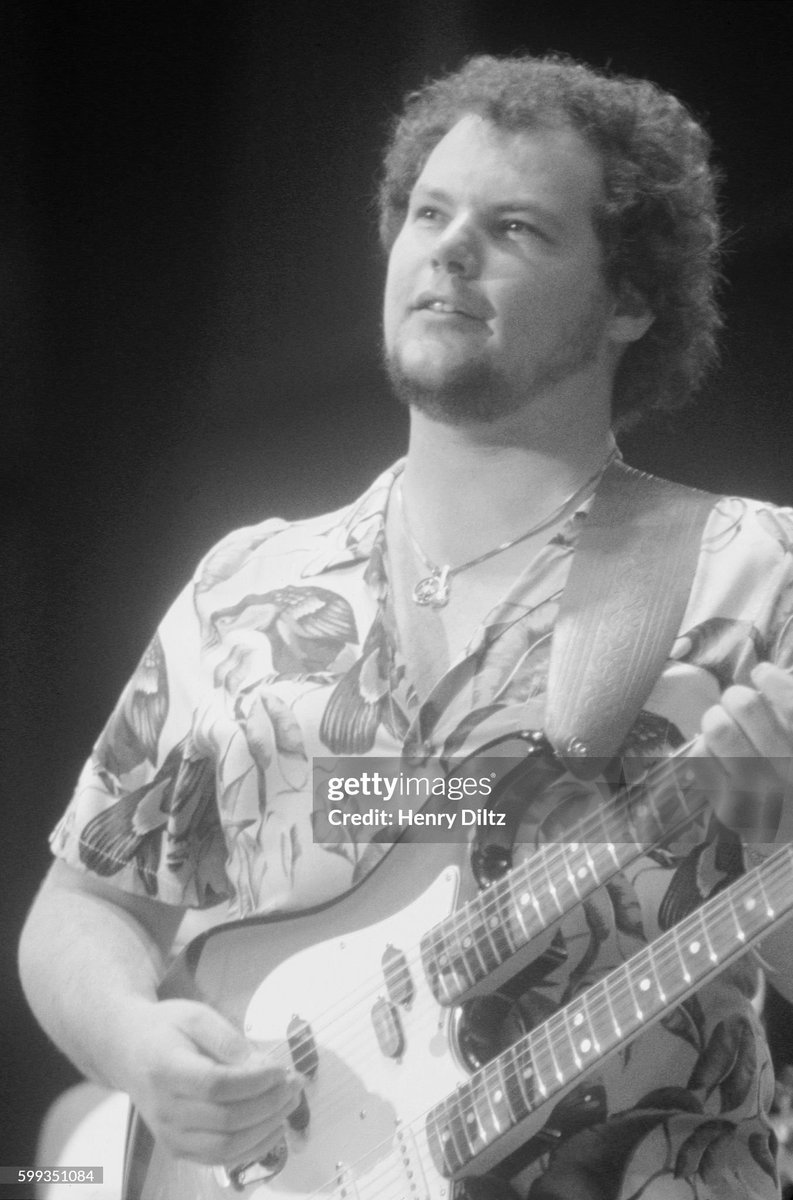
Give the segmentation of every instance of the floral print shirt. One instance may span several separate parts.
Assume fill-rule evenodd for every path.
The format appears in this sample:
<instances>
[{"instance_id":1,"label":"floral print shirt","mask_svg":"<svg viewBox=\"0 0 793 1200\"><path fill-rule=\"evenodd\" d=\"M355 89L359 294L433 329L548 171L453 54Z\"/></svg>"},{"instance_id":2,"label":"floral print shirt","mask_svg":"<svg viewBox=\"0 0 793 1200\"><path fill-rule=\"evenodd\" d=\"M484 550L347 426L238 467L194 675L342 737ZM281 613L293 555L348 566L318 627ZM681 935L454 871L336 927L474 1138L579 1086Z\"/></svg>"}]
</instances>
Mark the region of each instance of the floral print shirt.
<instances>
[{"instance_id":1,"label":"floral print shirt","mask_svg":"<svg viewBox=\"0 0 793 1200\"><path fill-rule=\"evenodd\" d=\"M311 758L330 755L459 757L512 730L542 728L550 642L558 605L587 505L536 555L422 704L411 686L391 613L384 553L384 515L399 464L383 473L358 501L337 513L291 523L276 519L232 533L209 553L163 620L98 741L51 841L55 854L124 888L173 904L205 908L224 902L231 917L308 907L346 891L376 858L362 828L332 828L312 806ZM521 1187L532 1200L694 1200L778 1197L773 1138L767 1119L773 1083L767 1046L751 1000L757 973L750 955L638 1037L564 1100L564 1135L522 1172ZM697 732L702 713L764 658L788 663L793 647L793 512L742 499L723 499L709 516L689 604L668 662L621 750L623 754L666 755ZM504 1029L521 1030L549 1014L660 934L744 869L737 838L705 816L673 843L646 853L565 916L551 944L509 988ZM520 843L539 840L548 811L525 814ZM556 795L565 796L564 770L559 767Z\"/></svg>"}]
</instances>

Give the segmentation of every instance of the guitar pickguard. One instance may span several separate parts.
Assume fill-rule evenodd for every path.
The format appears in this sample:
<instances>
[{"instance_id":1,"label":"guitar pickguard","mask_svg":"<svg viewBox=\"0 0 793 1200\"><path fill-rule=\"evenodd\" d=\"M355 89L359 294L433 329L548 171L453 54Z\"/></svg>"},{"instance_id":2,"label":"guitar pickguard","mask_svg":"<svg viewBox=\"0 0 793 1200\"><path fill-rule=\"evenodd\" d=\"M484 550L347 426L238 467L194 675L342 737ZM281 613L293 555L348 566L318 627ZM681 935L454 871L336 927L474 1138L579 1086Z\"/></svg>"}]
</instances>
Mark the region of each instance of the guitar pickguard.
<instances>
[{"instance_id":1,"label":"guitar pickguard","mask_svg":"<svg viewBox=\"0 0 793 1200\"><path fill-rule=\"evenodd\" d=\"M354 1170L357 1187L380 1170L393 1170L384 1160L392 1156L401 1122L430 1104L431 1098L451 1091L466 1074L449 1047L450 1012L437 1004L415 959L400 967L399 979L392 973L392 989L381 964L385 950L416 946L428 925L453 912L459 881L458 869L449 867L407 908L370 926L307 948L280 964L253 994L243 1025L247 1038L268 1043L288 1041L290 1028L299 1031L293 1037L292 1066L298 1067L303 1059L312 1070L304 1076L308 1123L304 1132L289 1133L287 1164L276 1177L250 1194L257 1200L271 1200L308 1194L327 1195L343 1170ZM391 1000L393 992L403 1000Z\"/></svg>"}]
</instances>

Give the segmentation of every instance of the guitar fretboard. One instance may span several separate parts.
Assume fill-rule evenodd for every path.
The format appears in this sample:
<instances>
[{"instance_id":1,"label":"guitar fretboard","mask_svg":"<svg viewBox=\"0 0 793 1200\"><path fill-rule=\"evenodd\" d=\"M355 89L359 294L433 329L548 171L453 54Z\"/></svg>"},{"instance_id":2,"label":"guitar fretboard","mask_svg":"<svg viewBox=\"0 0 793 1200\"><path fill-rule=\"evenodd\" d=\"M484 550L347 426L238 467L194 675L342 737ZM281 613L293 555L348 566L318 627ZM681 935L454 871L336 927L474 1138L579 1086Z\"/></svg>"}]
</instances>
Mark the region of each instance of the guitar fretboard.
<instances>
[{"instance_id":1,"label":"guitar fretboard","mask_svg":"<svg viewBox=\"0 0 793 1200\"><path fill-rule=\"evenodd\" d=\"M578 824L566 840L539 847L528 860L520 864L426 934L420 943L424 969L438 1003L451 1004L488 976L595 889L651 847L693 819L705 807L711 789L709 761L685 757L691 742L672 757L660 761L635 785L625 789Z\"/></svg>"},{"instance_id":2,"label":"guitar fretboard","mask_svg":"<svg viewBox=\"0 0 793 1200\"><path fill-rule=\"evenodd\" d=\"M425 1129L437 1169L447 1177L467 1167L484 1150L642 1029L682 1001L793 909L793 849L786 844L759 867L745 875L603 979L473 1075L456 1092L430 1111Z\"/></svg>"}]
</instances>

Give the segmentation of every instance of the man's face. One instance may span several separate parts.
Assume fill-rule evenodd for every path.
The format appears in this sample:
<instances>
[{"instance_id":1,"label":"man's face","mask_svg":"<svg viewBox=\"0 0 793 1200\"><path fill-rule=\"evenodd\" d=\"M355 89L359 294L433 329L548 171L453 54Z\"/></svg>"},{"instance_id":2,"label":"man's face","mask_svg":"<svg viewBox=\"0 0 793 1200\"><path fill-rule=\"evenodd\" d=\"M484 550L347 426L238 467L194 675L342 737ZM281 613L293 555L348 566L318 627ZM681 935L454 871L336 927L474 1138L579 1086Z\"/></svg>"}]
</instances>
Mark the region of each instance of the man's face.
<instances>
[{"instance_id":1,"label":"man's face","mask_svg":"<svg viewBox=\"0 0 793 1200\"><path fill-rule=\"evenodd\" d=\"M391 251L385 294L384 337L389 371L400 399L446 421L493 420L574 379L584 396L595 381L609 385L621 348L613 319L614 299L603 279L602 254L593 223L594 208L602 193L602 168L597 155L573 129L505 132L474 113L463 117L435 147L413 189L407 217Z\"/></svg>"}]
</instances>

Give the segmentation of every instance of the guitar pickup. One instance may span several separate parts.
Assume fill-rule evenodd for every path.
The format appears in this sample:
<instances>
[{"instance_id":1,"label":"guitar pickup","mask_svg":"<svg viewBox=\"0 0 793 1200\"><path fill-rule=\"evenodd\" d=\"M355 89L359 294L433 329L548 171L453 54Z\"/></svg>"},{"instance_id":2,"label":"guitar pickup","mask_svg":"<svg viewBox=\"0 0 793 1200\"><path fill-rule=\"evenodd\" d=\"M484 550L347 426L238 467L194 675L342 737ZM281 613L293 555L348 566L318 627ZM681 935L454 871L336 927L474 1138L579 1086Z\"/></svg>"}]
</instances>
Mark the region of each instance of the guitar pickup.
<instances>
[{"instance_id":1,"label":"guitar pickup","mask_svg":"<svg viewBox=\"0 0 793 1200\"><path fill-rule=\"evenodd\" d=\"M310 1025L303 1019L295 1014L290 1021L287 1027L287 1040L295 1069L303 1076L313 1080L317 1074L318 1066L318 1054L315 1040Z\"/></svg>"},{"instance_id":2,"label":"guitar pickup","mask_svg":"<svg viewBox=\"0 0 793 1200\"><path fill-rule=\"evenodd\" d=\"M414 995L414 985L404 953L393 946L388 945L382 956L381 963L389 998L392 1002L406 1008L411 1005Z\"/></svg>"}]
</instances>

